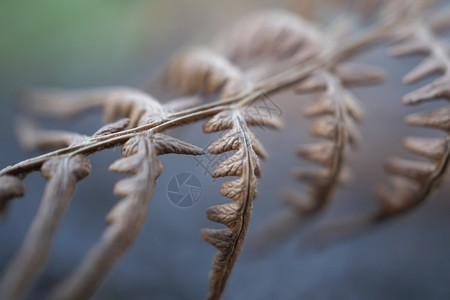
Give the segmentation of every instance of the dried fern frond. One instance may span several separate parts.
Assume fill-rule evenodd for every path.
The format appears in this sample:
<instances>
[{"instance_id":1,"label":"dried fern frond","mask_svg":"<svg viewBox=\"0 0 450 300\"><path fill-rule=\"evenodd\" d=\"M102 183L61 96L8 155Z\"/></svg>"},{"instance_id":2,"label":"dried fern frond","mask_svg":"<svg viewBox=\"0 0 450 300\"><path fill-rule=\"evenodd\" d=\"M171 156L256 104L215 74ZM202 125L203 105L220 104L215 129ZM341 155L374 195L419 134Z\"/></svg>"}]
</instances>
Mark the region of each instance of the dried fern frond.
<instances>
[{"instance_id":1,"label":"dried fern frond","mask_svg":"<svg viewBox=\"0 0 450 300\"><path fill-rule=\"evenodd\" d=\"M40 149L51 149L55 148L57 149L67 147L74 145L82 144L90 138L96 138L110 134L116 133L126 129L129 124L129 119L125 118L113 123L107 124L99 129L91 137L72 132L57 130L46 130L38 129L32 121L22 118L17 123L17 135L19 142L23 148L29 151Z\"/></svg>"},{"instance_id":2,"label":"dried fern frond","mask_svg":"<svg viewBox=\"0 0 450 300\"><path fill-rule=\"evenodd\" d=\"M386 165L386 170L392 177L393 190L381 185L378 189L378 193L381 203L381 208L377 218L382 219L405 212L425 201L438 186L443 179L448 168L450 157L450 106L447 105L432 112L413 114L406 118L406 124L440 130L446 133L447 137L431 139L409 138L404 141L405 148L415 154L426 158L428 162L399 159L391 159ZM404 77L404 82L408 84L418 82L438 73L443 74L438 79L404 96L403 101L405 105L415 105L430 101L435 101L444 98L450 101L450 52L448 46L439 40L432 30L431 26L424 22L419 22L409 30L408 34L404 31L404 35L397 45L391 48L391 54L398 56L417 54L428 54L427 58L417 67Z\"/></svg>"},{"instance_id":3,"label":"dried fern frond","mask_svg":"<svg viewBox=\"0 0 450 300\"><path fill-rule=\"evenodd\" d=\"M423 160L414 160L399 158L392 158L385 165L386 172L390 175L390 183L377 186L376 191L380 204L376 211L357 218L349 218L341 223L337 223L317 231L312 239L324 243L338 240L367 229L408 212L417 207L429 198L437 189L444 179L448 169L450 158L450 106L447 105L431 112L409 115L406 119L406 123L412 126L416 126L443 131L446 136L434 138L409 137L404 140L404 147L413 154L420 156ZM400 39L390 50L391 54L397 56L424 54L428 56L421 64L404 77L404 82L408 84L424 80L435 74L442 74L439 78L428 84L404 96L402 101L406 105L418 105L429 101L450 100L450 94L446 91L450 83L450 53L447 46L434 34L432 24L420 20L395 35Z\"/></svg>"},{"instance_id":4,"label":"dried fern frond","mask_svg":"<svg viewBox=\"0 0 450 300\"><path fill-rule=\"evenodd\" d=\"M283 194L283 201L288 205L289 209L262 229L260 237L256 239L259 252L264 252L276 242L290 234L305 222L318 213L329 203L339 185L349 181L351 176L349 169L344 166L349 146L356 147L360 138L355 122L359 122L363 119L364 113L355 96L346 87L374 84L381 82L384 77L382 70L370 66L342 63L320 70L294 87L294 91L301 94L315 92L320 92L319 97L302 113L307 117L317 117L308 130L312 135L326 139L328 141L315 143L301 147L296 151L299 156L322 167L298 168L294 169L292 173L293 177L306 184L306 194L295 191L289 191Z\"/></svg>"},{"instance_id":5,"label":"dried fern frond","mask_svg":"<svg viewBox=\"0 0 450 300\"><path fill-rule=\"evenodd\" d=\"M0 214L4 213L7 207L9 201L13 199L18 197L22 197L25 193L25 187L21 180L14 176L5 175L0 177Z\"/></svg>"},{"instance_id":6,"label":"dried fern frond","mask_svg":"<svg viewBox=\"0 0 450 300\"><path fill-rule=\"evenodd\" d=\"M303 112L306 117L317 117L310 127L311 135L322 137L330 141L312 144L299 148L298 155L310 161L321 165L325 168L315 168L308 170L298 169L293 173L295 177L308 184L308 195L300 196L295 193L289 193L286 198L287 203L304 215L308 215L316 212L326 205L332 196L338 184L349 177L348 172L344 167L344 163L348 145L355 147L359 139L359 134L354 122L358 122L362 120L364 113L354 95L345 88L345 84L365 84L373 82L374 78L382 80L381 71L369 67L365 73L364 66L352 67L341 67L345 72L324 71L295 88L297 92L307 92L309 87L313 87L312 90L317 90L322 82L325 86L325 91L321 93L318 99ZM352 75L352 70L356 71Z\"/></svg>"},{"instance_id":7,"label":"dried fern frond","mask_svg":"<svg viewBox=\"0 0 450 300\"><path fill-rule=\"evenodd\" d=\"M43 174L50 180L39 211L28 236L20 253L6 273L2 285L2 291L7 299L14 299L26 291L25 287L29 287L37 277L44 266L49 253L53 236L68 204L71 195L75 187L75 182L89 174L90 166L85 156L80 154L74 156L66 155L45 160L42 167ZM149 180L150 187L146 189L147 184L146 177L138 176L136 180L123 180L116 186L118 195L129 196L130 201L121 202L110 215L109 220L112 222L117 214L119 226L112 226L110 231L105 233L105 238L108 243L99 246L98 251L99 256L92 255L88 264L95 263L105 266L99 274L97 268L84 270L83 278L90 276L95 279L80 282L76 279L66 284L59 292L58 299L67 297L63 294L69 290L70 296L83 294L82 299L92 293L102 280L104 276L134 239L129 239L140 227L135 218L129 218L130 214L134 214L137 206L149 203L151 194L142 192L153 190L154 180ZM20 123L19 130L22 143L30 149L46 147L77 147L85 145L90 141L120 132L128 126L129 120L123 119L114 123L108 124L99 129L92 137L85 136L70 132L41 130L34 128L31 122L23 119ZM141 138L141 134L132 138L124 145L123 152L125 158L112 165L112 169L121 172L132 172L143 169L142 163L145 159L152 161L152 166L159 171L143 174L155 179L160 173L159 160L157 165L153 165L155 159L150 153L149 146L139 146L136 140ZM190 154L197 155L202 154L204 150L160 133L149 134L145 138L151 140L152 152L156 155L169 153ZM10 193L5 193L1 199L3 204L13 196L20 196L22 184L17 178L3 175L0 179L0 191L11 187ZM129 182L135 191L130 191L130 195L125 195L124 190ZM159 110L155 112L147 110L146 114L153 113L160 113L159 118L163 118L165 113ZM170 105L161 108L174 111L178 110ZM141 152L147 149L146 153L133 156L141 148ZM114 247L119 247L113 254L109 252ZM125 212L121 213L121 207L125 207ZM140 198L134 194L140 191ZM79 162L82 158L87 162ZM143 154L149 155L146 159ZM77 292L73 293L73 287Z\"/></svg>"},{"instance_id":8,"label":"dried fern frond","mask_svg":"<svg viewBox=\"0 0 450 300\"><path fill-rule=\"evenodd\" d=\"M320 52L323 42L321 32L311 24L291 12L272 10L261 12L246 16L229 29L218 36L212 44L212 49L196 47L183 51L171 59L164 77L165 85L177 95L190 95L199 93L208 96L212 96L221 89L221 98L231 97L237 94L252 83L257 82L293 64L303 62Z\"/></svg>"},{"instance_id":9,"label":"dried fern frond","mask_svg":"<svg viewBox=\"0 0 450 300\"><path fill-rule=\"evenodd\" d=\"M50 91L30 91L24 97L27 101L27 108L35 113L56 117L67 118L95 108L104 108L104 119L105 123L112 123L118 115L122 118L129 118L129 127L132 128L141 125L147 124L166 117L168 112L172 112L189 107L199 102L196 98L189 98L175 99L174 103L170 102L162 104L148 94L136 89L124 87L111 87L77 91Z\"/></svg>"},{"instance_id":10,"label":"dried fern frond","mask_svg":"<svg viewBox=\"0 0 450 300\"><path fill-rule=\"evenodd\" d=\"M201 233L204 239L219 249L219 252L214 255L213 262L213 268L209 277L210 282L209 293L206 299L220 299L229 276L242 248L252 213L253 201L257 194L257 177L261 176L260 162L258 156L262 154L261 146L248 126L254 125L278 128L282 125L279 120L274 118L252 115L251 110L240 109L220 112L204 124L203 128L206 133L229 130L226 134L209 146L208 151L214 154L219 154L230 151L236 151L233 155L220 164L212 173L213 177L237 176L238 178L223 184L220 191L222 195L233 200L234 202L211 207L207 211L207 216L211 221L220 223L228 227L227 229L203 229Z\"/></svg>"},{"instance_id":11,"label":"dried fern frond","mask_svg":"<svg viewBox=\"0 0 450 300\"><path fill-rule=\"evenodd\" d=\"M83 144L90 139L95 139L110 134L116 133L122 131L128 126L129 120L127 119L122 119L114 123L107 124L94 133L91 137L72 132L56 130L44 130L36 128L35 124L28 119L21 117L17 123L17 134L19 142L22 147L30 151L35 150L59 148L63 148L71 146L78 146ZM0 176L0 214L6 208L7 202L13 198L23 196L25 189L22 182L16 177L5 175L7 176ZM35 167L39 168L48 161L44 159L42 162ZM19 177L25 177L27 173L20 173Z\"/></svg>"},{"instance_id":12,"label":"dried fern frond","mask_svg":"<svg viewBox=\"0 0 450 300\"><path fill-rule=\"evenodd\" d=\"M332 68L331 72L335 75L346 88L362 86L378 84L385 78L384 71L379 68L367 65L351 63L342 63ZM294 87L294 91L299 94L321 92L327 90L328 86L325 75L319 73L309 77L298 84Z\"/></svg>"},{"instance_id":13,"label":"dried fern frond","mask_svg":"<svg viewBox=\"0 0 450 300\"><path fill-rule=\"evenodd\" d=\"M87 176L90 172L91 167L88 159L83 155L78 155L73 157L59 158L54 158L47 161L41 168L41 173L48 181L38 212L30 228L25 241L16 257L8 268L0 284L0 299L18 299L23 296L28 289L33 285L42 271L49 256L54 235L59 224L65 212L76 186L77 182Z\"/></svg>"},{"instance_id":14,"label":"dried fern frond","mask_svg":"<svg viewBox=\"0 0 450 300\"><path fill-rule=\"evenodd\" d=\"M131 139L123 146L122 153L123 157L115 162L110 167L111 171L120 173L131 174L132 177L120 180L115 186L114 193L118 196L124 197L110 212L107 217L108 226L97 245L93 248L77 270L66 279L52 292L50 299L84 299L92 295L113 266L122 256L128 248L134 241L145 221L149 204L151 200L156 180L162 171L162 166L156 155L171 153L198 155L203 153L202 149L163 134L149 132L149 133L137 136Z\"/></svg>"},{"instance_id":15,"label":"dried fern frond","mask_svg":"<svg viewBox=\"0 0 450 300\"><path fill-rule=\"evenodd\" d=\"M17 130L17 136L19 140L20 145L25 149L29 151L40 149L62 148L75 144L81 143L89 137L85 136L75 133L71 132L56 130L43 130L37 129L35 125L32 121L23 118L18 121Z\"/></svg>"},{"instance_id":16,"label":"dried fern frond","mask_svg":"<svg viewBox=\"0 0 450 300\"><path fill-rule=\"evenodd\" d=\"M23 186L20 180L32 171L57 165L49 177L49 186L68 178L82 179L77 171L70 169L72 159L86 159L86 155L121 145L123 158L110 165L112 171L131 174L129 178L119 181L115 187L115 193L123 198L112 210L107 218L109 224L100 240L78 269L57 287L49 297L53 299L79 299L89 297L133 242L143 225L156 179L162 171L157 155L172 153L197 155L202 153L201 149L160 133L170 128L209 118L204 127L205 132L228 131L207 149L214 154L236 151L213 171L213 177L233 176L237 178L222 185L221 193L235 202L211 207L207 213L209 219L228 227L224 229L206 229L202 231L202 237L220 250L214 255L208 299L219 299L241 250L249 226L253 202L257 193L257 178L261 176L260 159L268 156L249 126L280 128L281 122L274 117L262 115L249 105L263 95L271 95L296 85L297 92L321 91L325 94L305 111L308 116L318 117L311 129L311 133L326 138L326 142L305 147L299 153L312 162L317 162L323 167L312 172L302 171L298 175L310 185L310 197L304 202L295 202L294 218L298 220L298 213L314 215L328 201L338 184L345 178L344 159L348 146L356 143L358 138L352 122L362 118L362 111L347 89L351 85L370 84L380 79L380 73L375 69L349 65L344 61L362 50L382 40L401 27L405 27L418 18L420 9L433 0L422 0L411 3L404 1L391 1L394 12L379 19L374 25L344 37L341 29L325 33L293 14L278 11L264 12L245 19L218 38L211 48L193 48L175 57L169 66L165 83L175 94L194 97L178 99L163 105L145 92L128 88L111 88L72 92L31 92L28 97L36 100L28 106L32 111L62 117L70 117L92 108L103 108L107 124L119 116L127 119L103 127L90 137L66 132L47 132L24 125L23 142L30 148L47 146L63 148L26 160L0 170L0 208L12 197L23 195ZM36 262L41 267L48 254L51 238L73 190L60 182L60 188L49 188L49 195L62 201L51 202L45 194L42 206L57 210L59 215L48 221L45 214L38 214L36 227L44 238L45 246L31 234L30 243L44 251L37 253L24 252L18 262L19 266L6 274L6 293L13 295L25 290L39 272L39 267L28 274L27 269ZM415 140L408 142L409 147L436 160L442 158L442 151L446 151L448 165L448 137L445 142L438 140L423 146L423 142ZM411 123L441 128L448 132L448 109L444 108L434 114L410 118ZM414 165L408 176L421 180L429 173L429 165ZM397 162L392 170L411 169L411 165ZM205 104L197 101L205 96L215 100ZM436 65L431 66L426 73L434 72ZM58 177L61 167L67 174ZM80 173L88 175L85 167ZM422 99L413 102L426 101L422 93ZM441 87L440 94L447 94Z\"/></svg>"},{"instance_id":17,"label":"dried fern frond","mask_svg":"<svg viewBox=\"0 0 450 300\"><path fill-rule=\"evenodd\" d=\"M322 49L322 33L311 24L299 16L287 11L277 10L268 10L255 13L244 17L223 33L213 42L213 48L226 57L233 63L241 68L246 76L253 81L258 81L290 65L302 62L318 54ZM285 64L280 65L281 61Z\"/></svg>"},{"instance_id":18,"label":"dried fern frond","mask_svg":"<svg viewBox=\"0 0 450 300\"><path fill-rule=\"evenodd\" d=\"M182 52L174 56L169 63L164 78L164 83L167 88L178 96L198 94L202 94L206 96L212 96L221 89L221 98L224 98L236 95L244 89L246 85L245 80L240 70L224 57L210 49L199 47L193 47Z\"/></svg>"},{"instance_id":19,"label":"dried fern frond","mask_svg":"<svg viewBox=\"0 0 450 300\"><path fill-rule=\"evenodd\" d=\"M66 210L77 183L89 174L91 166L85 155L78 155L71 157L53 158L46 161L41 168L42 175L49 180L38 212L20 251L6 272L0 287L0 299L16 299L26 292L27 288L31 287L42 271L49 256L54 235L59 224ZM65 147L76 144L81 144L90 137L71 132L40 130L35 128L29 120L22 119L19 123L19 135L22 145L31 150L43 148ZM114 123L106 125L96 132L92 137L97 137L123 130L128 124L128 119L124 119ZM7 188L16 195L23 195L23 185L16 180L15 185L0 182L0 189ZM0 178L9 178L8 175Z\"/></svg>"}]
</instances>

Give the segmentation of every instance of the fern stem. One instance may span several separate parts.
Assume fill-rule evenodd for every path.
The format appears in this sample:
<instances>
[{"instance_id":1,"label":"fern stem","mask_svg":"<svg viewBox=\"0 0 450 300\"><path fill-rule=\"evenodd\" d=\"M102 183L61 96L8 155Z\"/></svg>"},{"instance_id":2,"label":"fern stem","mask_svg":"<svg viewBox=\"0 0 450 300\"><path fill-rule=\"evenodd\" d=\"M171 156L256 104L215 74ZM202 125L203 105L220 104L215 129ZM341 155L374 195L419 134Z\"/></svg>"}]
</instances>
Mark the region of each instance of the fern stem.
<instances>
[{"instance_id":1,"label":"fern stem","mask_svg":"<svg viewBox=\"0 0 450 300\"><path fill-rule=\"evenodd\" d=\"M50 160L44 164L42 172L49 180L44 193L39 210L31 226L28 234L18 254L7 270L0 286L0 299L8 300L19 299L36 281L45 266L48 257L50 253L54 235L59 224L66 210L72 195L75 190L77 181L87 176L90 171L90 164L86 157L82 156L71 158L68 157Z\"/></svg>"}]
</instances>

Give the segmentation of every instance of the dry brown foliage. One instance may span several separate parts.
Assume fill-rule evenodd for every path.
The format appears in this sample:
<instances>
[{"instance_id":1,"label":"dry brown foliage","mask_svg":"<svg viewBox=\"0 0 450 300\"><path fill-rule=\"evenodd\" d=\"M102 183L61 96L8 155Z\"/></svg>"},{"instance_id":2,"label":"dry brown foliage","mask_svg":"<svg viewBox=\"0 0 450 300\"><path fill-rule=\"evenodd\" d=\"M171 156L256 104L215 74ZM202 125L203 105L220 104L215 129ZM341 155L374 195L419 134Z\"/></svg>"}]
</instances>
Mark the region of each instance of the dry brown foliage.
<instances>
[{"instance_id":1,"label":"dry brown foliage","mask_svg":"<svg viewBox=\"0 0 450 300\"><path fill-rule=\"evenodd\" d=\"M96 107L103 108L105 125L90 137L70 132L39 130L28 120L22 118L17 135L26 149L53 148L58 149L0 170L0 209L4 212L9 201L24 194L23 178L31 172L40 171L48 181L39 210L21 249L4 274L0 286L0 299L17 299L22 297L38 278L50 253L53 237L78 182L90 173L88 155L109 148L121 146L123 157L110 166L111 171L131 175L117 183L114 189L115 194L123 198L106 217L108 225L101 238L78 268L50 293L50 299L85 299L93 294L105 277L134 241L144 223L157 179L163 169L157 156L168 153L202 155L203 149L164 134L167 129L207 119L203 127L205 133L227 131L207 149L212 155L235 151L211 173L213 177L236 177L222 185L220 193L233 201L207 210L207 219L227 226L221 229L202 229L202 237L220 250L214 256L207 299L220 299L244 243L251 219L253 202L257 195L258 178L262 176L259 160L267 158L267 153L250 128L255 125L280 130L283 121L255 113L250 105L262 97L290 89L297 93L319 93L318 97L302 114L315 119L310 128L310 134L323 138L323 142L303 146L296 151L301 157L321 167L294 169L294 176L306 185L307 194L291 192L283 196L288 206L285 215L271 223L264 231L265 243L269 244L299 226L303 220L317 215L332 199L340 184L348 181L350 172L346 166L346 157L360 139L356 123L363 119L364 113L349 87L374 84L383 80L383 72L377 68L348 62L353 56L382 41L397 40L390 53L397 55L422 53L428 56L422 64L405 77L405 83L417 82L435 73L443 73L439 79L405 96L404 103L409 106L450 97L450 49L438 39L437 33L450 27L448 11L434 13L432 0L397 1L366 1L361 16L374 18L374 23L363 28L355 21L344 23L342 16L325 30L291 12L266 11L247 16L215 38L208 46L192 47L178 53L169 62L163 75L165 87L178 98L163 104L145 92L131 88L117 87L77 91L42 90L26 93L29 109L37 114L66 118ZM426 200L441 184L448 168L450 153L450 106L444 106L436 111L408 116L407 124L442 130L446 135L435 139L407 138L404 146L413 153L427 158L429 162L392 159L386 166L394 189L379 188L380 206L376 213L350 223L343 227L360 230L410 210ZM308 16L314 16L314 6L308 6ZM341 230L338 234L349 234L349 230Z\"/></svg>"}]
</instances>

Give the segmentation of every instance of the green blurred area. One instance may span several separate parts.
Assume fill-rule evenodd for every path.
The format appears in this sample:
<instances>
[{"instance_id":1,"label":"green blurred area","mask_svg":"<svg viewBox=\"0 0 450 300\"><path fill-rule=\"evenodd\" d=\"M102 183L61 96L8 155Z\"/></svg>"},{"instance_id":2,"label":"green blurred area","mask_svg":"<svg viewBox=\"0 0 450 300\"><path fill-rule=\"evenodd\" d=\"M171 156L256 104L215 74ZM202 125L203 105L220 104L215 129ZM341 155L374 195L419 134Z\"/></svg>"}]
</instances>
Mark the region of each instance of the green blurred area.
<instances>
[{"instance_id":1,"label":"green blurred area","mask_svg":"<svg viewBox=\"0 0 450 300\"><path fill-rule=\"evenodd\" d=\"M82 0L70 1L46 0L32 1L0 0L0 102L9 103L15 100L14 95L19 89L38 87L89 87L99 85L107 85L130 84L136 81L137 86L146 80L139 81L132 77L138 75L147 76L153 66L147 65L141 67L140 72L136 72L136 67L140 65L143 56L148 54L149 42L159 30L150 26L155 15L164 7L162 1L142 0L115 1L111 0Z\"/></svg>"},{"instance_id":2,"label":"green blurred area","mask_svg":"<svg viewBox=\"0 0 450 300\"><path fill-rule=\"evenodd\" d=\"M140 29L136 17L145 2L139 0L117 1L97 1L87 0L67 1L49 0L31 1L1 0L0 5L0 66L3 70L14 66L59 65L66 60L83 61L87 63L94 61L100 56L117 57L130 50L136 42Z\"/></svg>"},{"instance_id":3,"label":"green blurred area","mask_svg":"<svg viewBox=\"0 0 450 300\"><path fill-rule=\"evenodd\" d=\"M199 0L182 1L138 0L121 1L117 0L78 0L74 1L48 0L25 1L11 0L0 0L0 103L11 104L14 100L14 94L20 89L42 87L79 88L100 86L125 85L140 87L147 83L151 75L156 73L161 68L168 57L187 43L195 43L199 40L191 37L214 30L214 26L204 26L220 19L231 21L233 15L239 15L242 4L236 5L237 0L229 0L234 3L222 2L207 3ZM217 9L215 15L211 13L211 6L234 7L228 10Z\"/></svg>"},{"instance_id":4,"label":"green blurred area","mask_svg":"<svg viewBox=\"0 0 450 300\"><path fill-rule=\"evenodd\" d=\"M158 71L172 54L187 44L208 43L206 37L211 38L226 24L271 0L236 0L220 1L180 0L163 1L159 0L77 0L73 1L63 0L0 0L0 101L7 104L14 100L13 96L16 91L24 88L45 87L78 88L111 85L121 85L142 86L147 83L150 75Z\"/></svg>"}]
</instances>

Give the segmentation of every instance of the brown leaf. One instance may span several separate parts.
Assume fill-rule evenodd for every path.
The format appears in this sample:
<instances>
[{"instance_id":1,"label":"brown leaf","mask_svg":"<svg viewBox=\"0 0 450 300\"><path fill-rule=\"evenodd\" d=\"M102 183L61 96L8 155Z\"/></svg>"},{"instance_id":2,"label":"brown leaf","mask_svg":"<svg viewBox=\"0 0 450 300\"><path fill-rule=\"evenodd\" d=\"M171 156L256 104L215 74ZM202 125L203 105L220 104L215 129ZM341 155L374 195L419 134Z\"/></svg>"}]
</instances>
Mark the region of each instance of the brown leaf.
<instances>
[{"instance_id":1,"label":"brown leaf","mask_svg":"<svg viewBox=\"0 0 450 300\"><path fill-rule=\"evenodd\" d=\"M48 160L44 163L41 169L42 175L48 180L37 215L34 219L26 238L17 255L9 266L4 276L0 285L0 299L18 299L22 297L29 288L33 286L42 271L43 271L50 254L54 235L59 224L66 210L72 195L75 190L77 182L87 176L90 172L91 168L89 160L83 155L78 155L71 157L55 157ZM13 182L11 186L16 195L20 194L23 191L21 185L17 182ZM2 180L3 177L0 177L0 191Z\"/></svg>"},{"instance_id":2,"label":"brown leaf","mask_svg":"<svg viewBox=\"0 0 450 300\"><path fill-rule=\"evenodd\" d=\"M354 86L369 85L378 84L384 81L385 77L385 73L384 70L374 66L358 64L346 63L340 63L336 68L336 75L342 82L343 86Z\"/></svg>"},{"instance_id":3,"label":"brown leaf","mask_svg":"<svg viewBox=\"0 0 450 300\"><path fill-rule=\"evenodd\" d=\"M358 100L357 99L351 92L347 91L348 92L344 92L343 98L345 107L350 116L356 121L361 122L364 118L365 113L363 109L360 105Z\"/></svg>"},{"instance_id":4,"label":"brown leaf","mask_svg":"<svg viewBox=\"0 0 450 300\"><path fill-rule=\"evenodd\" d=\"M211 172L211 176L214 178L230 176L241 176L242 174L243 167L244 161L246 158L246 154L245 149L240 148L235 154L234 154L228 158L219 165Z\"/></svg>"},{"instance_id":5,"label":"brown leaf","mask_svg":"<svg viewBox=\"0 0 450 300\"><path fill-rule=\"evenodd\" d=\"M251 106L244 109L243 116L248 126L261 126L270 128L275 129L280 129L284 127L284 122L278 117L274 115L269 112Z\"/></svg>"},{"instance_id":6,"label":"brown leaf","mask_svg":"<svg viewBox=\"0 0 450 300\"><path fill-rule=\"evenodd\" d=\"M336 119L332 116L326 116L318 119L313 122L309 128L310 131L313 135L330 139L336 139L338 132L338 123ZM355 126L348 120L346 125L345 123L345 130L346 140L350 142L350 144L354 145L358 144L359 139L359 134Z\"/></svg>"},{"instance_id":7,"label":"brown leaf","mask_svg":"<svg viewBox=\"0 0 450 300\"><path fill-rule=\"evenodd\" d=\"M151 139L153 146L158 156L159 155L174 153L178 154L195 155L200 155L204 154L203 149L167 135L160 133L144 133L147 137ZM126 157L136 154L138 150L140 137L134 137L127 141L122 148L122 155Z\"/></svg>"},{"instance_id":8,"label":"brown leaf","mask_svg":"<svg viewBox=\"0 0 450 300\"><path fill-rule=\"evenodd\" d=\"M215 115L203 125L203 130L205 133L209 133L230 129L233 127L233 118L232 114L228 111L223 111Z\"/></svg>"},{"instance_id":9,"label":"brown leaf","mask_svg":"<svg viewBox=\"0 0 450 300\"><path fill-rule=\"evenodd\" d=\"M100 107L104 108L104 117L105 123L112 123L118 114L123 118L130 118L129 127L135 127L143 115L153 114L157 115L159 119L165 116L164 110L160 103L149 95L139 90L125 87L110 87L76 91L32 91L28 93L27 99L31 100L26 107L36 113L65 118L74 116L85 111Z\"/></svg>"},{"instance_id":10,"label":"brown leaf","mask_svg":"<svg viewBox=\"0 0 450 300\"><path fill-rule=\"evenodd\" d=\"M227 229L202 229L201 232L202 238L207 242L211 244L217 248L220 252L224 252L228 251L229 245L229 244L233 242L233 234L231 230Z\"/></svg>"},{"instance_id":11,"label":"brown leaf","mask_svg":"<svg viewBox=\"0 0 450 300\"><path fill-rule=\"evenodd\" d=\"M98 137L107 135L119 132L125 130L129 125L130 121L128 118L124 118L117 121L113 123L108 124L99 129L98 131L94 133L92 137Z\"/></svg>"},{"instance_id":12,"label":"brown leaf","mask_svg":"<svg viewBox=\"0 0 450 300\"><path fill-rule=\"evenodd\" d=\"M169 63L165 77L165 83L169 89L179 95L189 95L202 94L210 96L221 90L221 97L226 98L235 95L243 90L245 86L244 79L239 69L234 66L225 58L211 50L204 48L191 48L175 56Z\"/></svg>"},{"instance_id":13,"label":"brown leaf","mask_svg":"<svg viewBox=\"0 0 450 300\"><path fill-rule=\"evenodd\" d=\"M161 164L157 158L151 142L151 138L144 135L136 136L137 150L121 160L128 160L124 165L129 167L119 168L117 162L112 165L110 169L132 174L133 176L119 181L115 186L114 190L117 195L124 197L109 213L107 217L108 226L105 230L101 239L89 253L80 266L51 293L49 299L82 299L90 297L103 280L106 275L134 241L146 219L148 205L151 200L155 183L162 170Z\"/></svg>"},{"instance_id":14,"label":"brown leaf","mask_svg":"<svg viewBox=\"0 0 450 300\"><path fill-rule=\"evenodd\" d=\"M282 201L287 205L295 209L296 212L302 212L300 213L308 214L316 209L317 205L314 198L313 198L308 195L301 195L298 193L290 191L290 192L285 193L282 198Z\"/></svg>"},{"instance_id":15,"label":"brown leaf","mask_svg":"<svg viewBox=\"0 0 450 300\"><path fill-rule=\"evenodd\" d=\"M89 137L77 133L57 130L45 130L39 129L29 120L21 117L17 123L17 131L16 135L22 147L29 151L40 149L55 149L62 148L77 144L83 143Z\"/></svg>"},{"instance_id":16,"label":"brown leaf","mask_svg":"<svg viewBox=\"0 0 450 300\"><path fill-rule=\"evenodd\" d=\"M240 146L241 146L240 141L242 137L240 133L237 129L233 128L217 140L212 143L208 146L208 151L213 154L219 154L233 150L238 150Z\"/></svg>"},{"instance_id":17,"label":"brown leaf","mask_svg":"<svg viewBox=\"0 0 450 300\"><path fill-rule=\"evenodd\" d=\"M21 197L25 194L25 187L21 180L13 176L6 175L4 176L0 176L0 214L5 211L8 202L14 198Z\"/></svg>"},{"instance_id":18,"label":"brown leaf","mask_svg":"<svg viewBox=\"0 0 450 300\"><path fill-rule=\"evenodd\" d=\"M393 56L403 56L421 54L428 54L430 53L429 46L424 42L413 38L412 40L411 38L406 40L402 41L389 49L389 54Z\"/></svg>"},{"instance_id":19,"label":"brown leaf","mask_svg":"<svg viewBox=\"0 0 450 300\"><path fill-rule=\"evenodd\" d=\"M324 93L316 100L315 100L313 104L308 106L303 112L303 115L307 117L313 117L320 116L328 114L328 115L337 113L336 112L336 95L331 95L328 93Z\"/></svg>"},{"instance_id":20,"label":"brown leaf","mask_svg":"<svg viewBox=\"0 0 450 300\"><path fill-rule=\"evenodd\" d=\"M326 185L329 182L331 174L329 169L320 168L309 168L309 169L297 167L291 171L292 176L296 179L300 180L313 185L322 186Z\"/></svg>"},{"instance_id":21,"label":"brown leaf","mask_svg":"<svg viewBox=\"0 0 450 300\"><path fill-rule=\"evenodd\" d=\"M237 221L235 217L235 212L240 210L240 204L236 202L227 203L222 205L217 205L209 208L206 212L207 218L211 221L223 224L228 227L234 227ZM242 187L240 188L237 197L241 197Z\"/></svg>"},{"instance_id":22,"label":"brown leaf","mask_svg":"<svg viewBox=\"0 0 450 300\"><path fill-rule=\"evenodd\" d=\"M172 137L161 133L156 133L152 135L152 141L154 145L157 155L169 154L173 153L177 154L194 155L200 155L204 154L203 149L191 144Z\"/></svg>"},{"instance_id":23,"label":"brown leaf","mask_svg":"<svg viewBox=\"0 0 450 300\"><path fill-rule=\"evenodd\" d=\"M448 142L444 139L432 138L418 138L414 137L412 138L408 138L404 140L404 144L405 148L414 153L426 157L435 162L439 161L445 154L447 150L448 146Z\"/></svg>"},{"instance_id":24,"label":"brown leaf","mask_svg":"<svg viewBox=\"0 0 450 300\"><path fill-rule=\"evenodd\" d=\"M440 129L448 133L450 132L450 106L447 106L428 113L419 113L410 115L406 118L406 122L410 125L428 127L433 128Z\"/></svg>"},{"instance_id":25,"label":"brown leaf","mask_svg":"<svg viewBox=\"0 0 450 300\"><path fill-rule=\"evenodd\" d=\"M263 11L244 17L228 30L220 36L215 42L215 48L235 63L239 65L245 64L251 59L255 59L259 57L282 59L286 58L290 58L301 53L311 47L315 47L320 41L322 37L320 32L312 25L298 16L289 12L273 10L275 11Z\"/></svg>"},{"instance_id":26,"label":"brown leaf","mask_svg":"<svg viewBox=\"0 0 450 300\"><path fill-rule=\"evenodd\" d=\"M442 62L433 57L430 57L426 59L419 65L405 76L403 81L407 84L412 84L418 81L426 78L436 73L437 73L445 71L445 64L442 64Z\"/></svg>"},{"instance_id":27,"label":"brown leaf","mask_svg":"<svg viewBox=\"0 0 450 300\"><path fill-rule=\"evenodd\" d=\"M322 143L317 143L303 146L298 149L297 153L302 157L308 160L322 164L329 167L334 163L334 154L336 150L334 142L324 142Z\"/></svg>"},{"instance_id":28,"label":"brown leaf","mask_svg":"<svg viewBox=\"0 0 450 300\"><path fill-rule=\"evenodd\" d=\"M300 94L307 93L311 93L325 91L327 88L327 81L324 75L320 73L321 74L314 74L310 76L309 76L295 85L293 89L295 93Z\"/></svg>"},{"instance_id":29,"label":"brown leaf","mask_svg":"<svg viewBox=\"0 0 450 300\"><path fill-rule=\"evenodd\" d=\"M403 103L407 105L413 105L428 101L435 101L436 99L443 98L450 99L450 81L447 77L443 77L425 86L408 94L403 97Z\"/></svg>"},{"instance_id":30,"label":"brown leaf","mask_svg":"<svg viewBox=\"0 0 450 300\"><path fill-rule=\"evenodd\" d=\"M400 175L404 177L419 181L419 182L423 182L428 179L431 174L435 168L433 164L422 162L398 158L392 158L386 163L385 167L388 173L395 175Z\"/></svg>"},{"instance_id":31,"label":"brown leaf","mask_svg":"<svg viewBox=\"0 0 450 300\"><path fill-rule=\"evenodd\" d=\"M415 198L415 194L419 193L418 187L409 181L401 177L396 176L391 178L392 187L381 185L376 188L376 193L379 199L381 207L379 218L384 218L401 213L413 207L416 203Z\"/></svg>"},{"instance_id":32,"label":"brown leaf","mask_svg":"<svg viewBox=\"0 0 450 300\"><path fill-rule=\"evenodd\" d=\"M231 130L210 145L209 150L213 153L223 153L227 151L236 150L234 154L219 165L212 173L212 177L236 176L240 177L223 184L220 192L224 196L233 200L234 202L211 207L207 211L208 218L212 221L220 223L228 227L227 229L205 229L201 231L203 239L218 248L219 252L214 255L212 270L210 274L210 286L207 299L220 299L234 264L238 257L247 232L252 210L253 200L257 195L257 177L261 175L259 159L254 149L260 149L261 147L253 133L249 130L245 111L237 109L230 112L217 114L205 123L204 128L205 132L210 132L227 129Z\"/></svg>"}]
</instances>

